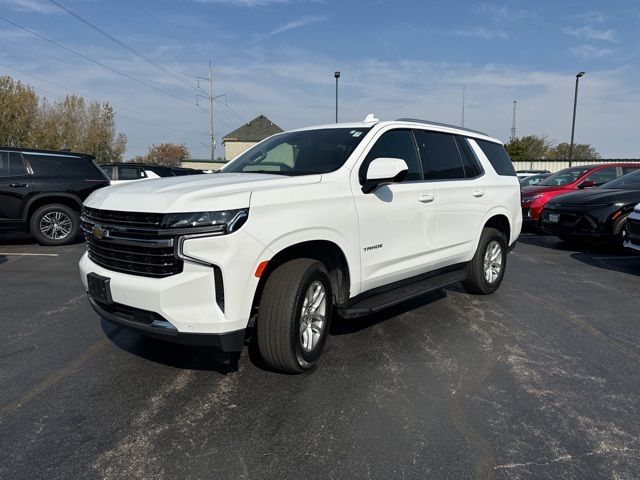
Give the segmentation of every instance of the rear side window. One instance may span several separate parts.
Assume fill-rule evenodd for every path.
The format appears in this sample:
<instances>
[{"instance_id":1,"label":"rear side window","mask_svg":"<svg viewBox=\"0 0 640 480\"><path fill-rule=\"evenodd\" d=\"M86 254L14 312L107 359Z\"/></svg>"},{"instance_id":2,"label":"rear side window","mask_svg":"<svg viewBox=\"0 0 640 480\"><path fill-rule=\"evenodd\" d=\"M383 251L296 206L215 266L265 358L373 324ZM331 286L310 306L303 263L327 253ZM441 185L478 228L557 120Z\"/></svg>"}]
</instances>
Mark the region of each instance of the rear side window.
<instances>
[{"instance_id":1,"label":"rear side window","mask_svg":"<svg viewBox=\"0 0 640 480\"><path fill-rule=\"evenodd\" d=\"M88 178L105 178L101 171L89 158L66 156L51 156L36 154L24 154L36 175L45 176L72 176Z\"/></svg>"},{"instance_id":2,"label":"rear side window","mask_svg":"<svg viewBox=\"0 0 640 480\"><path fill-rule=\"evenodd\" d=\"M623 174L627 174L635 171L639 169L640 169L640 164L637 165L639 166L628 167L630 166L624 167L622 167Z\"/></svg>"},{"instance_id":3,"label":"rear side window","mask_svg":"<svg viewBox=\"0 0 640 480\"><path fill-rule=\"evenodd\" d=\"M517 176L511 160L503 146L499 144L478 139L474 139L490 162L497 174L505 176Z\"/></svg>"},{"instance_id":4,"label":"rear side window","mask_svg":"<svg viewBox=\"0 0 640 480\"><path fill-rule=\"evenodd\" d=\"M0 152L0 176L11 176L26 175L27 173L24 163L20 154L16 152Z\"/></svg>"},{"instance_id":5,"label":"rear side window","mask_svg":"<svg viewBox=\"0 0 640 480\"><path fill-rule=\"evenodd\" d=\"M141 173L139 168L134 166L118 166L118 180L135 180L142 177Z\"/></svg>"},{"instance_id":6,"label":"rear side window","mask_svg":"<svg viewBox=\"0 0 640 480\"><path fill-rule=\"evenodd\" d=\"M617 171L617 167L605 167L607 168L602 168L592 173L582 181L591 181L598 185L602 184L615 179L618 177Z\"/></svg>"},{"instance_id":7,"label":"rear side window","mask_svg":"<svg viewBox=\"0 0 640 480\"><path fill-rule=\"evenodd\" d=\"M107 166L103 165L104 166L100 166L100 167L105 174L109 179L113 179L113 171L114 167L110 165Z\"/></svg>"},{"instance_id":8,"label":"rear side window","mask_svg":"<svg viewBox=\"0 0 640 480\"><path fill-rule=\"evenodd\" d=\"M482 175L484 171L481 166L471 147L466 139L462 137L456 136L465 172L466 178L476 178Z\"/></svg>"},{"instance_id":9,"label":"rear side window","mask_svg":"<svg viewBox=\"0 0 640 480\"><path fill-rule=\"evenodd\" d=\"M450 134L420 130L415 130L416 139L421 158L424 175L424 180L462 179L466 178L463 163L454 136Z\"/></svg>"}]
</instances>

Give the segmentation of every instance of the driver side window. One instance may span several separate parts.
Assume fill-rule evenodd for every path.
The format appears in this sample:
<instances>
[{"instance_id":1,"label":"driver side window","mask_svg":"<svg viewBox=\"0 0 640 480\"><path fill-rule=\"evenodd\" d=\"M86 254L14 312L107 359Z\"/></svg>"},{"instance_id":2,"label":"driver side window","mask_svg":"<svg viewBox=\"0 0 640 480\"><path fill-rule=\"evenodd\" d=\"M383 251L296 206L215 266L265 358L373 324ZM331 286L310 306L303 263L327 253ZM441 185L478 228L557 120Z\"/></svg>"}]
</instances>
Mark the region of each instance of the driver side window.
<instances>
[{"instance_id":1,"label":"driver side window","mask_svg":"<svg viewBox=\"0 0 640 480\"><path fill-rule=\"evenodd\" d=\"M385 133L378 139L367 155L360 168L359 173L360 182L364 184L369 165L374 159L384 157L401 159L405 161L408 167L408 172L404 181L412 181L421 180L422 178L417 151L413 136L410 130L393 130Z\"/></svg>"}]
</instances>

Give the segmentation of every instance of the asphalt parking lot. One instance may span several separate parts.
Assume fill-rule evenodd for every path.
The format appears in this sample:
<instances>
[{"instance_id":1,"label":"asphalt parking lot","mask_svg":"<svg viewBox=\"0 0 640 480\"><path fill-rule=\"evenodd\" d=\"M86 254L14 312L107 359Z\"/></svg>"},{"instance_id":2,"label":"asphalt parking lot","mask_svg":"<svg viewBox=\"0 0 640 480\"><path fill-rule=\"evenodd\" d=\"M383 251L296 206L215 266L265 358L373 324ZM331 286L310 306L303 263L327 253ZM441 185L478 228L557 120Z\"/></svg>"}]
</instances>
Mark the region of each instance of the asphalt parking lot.
<instances>
[{"instance_id":1,"label":"asphalt parking lot","mask_svg":"<svg viewBox=\"0 0 640 480\"><path fill-rule=\"evenodd\" d=\"M510 257L505 282L495 296L471 296L454 287L367 319L335 321L329 343L318 369L297 377L265 371L245 349L239 358L224 357L210 351L166 344L145 338L100 321L88 305L78 277L77 262L85 248L83 244L44 249L28 239L0 239L0 478L22 479L93 478L260 478L452 478L599 478L636 479L640 471L640 256L570 250L553 238L526 234Z\"/></svg>"}]
</instances>

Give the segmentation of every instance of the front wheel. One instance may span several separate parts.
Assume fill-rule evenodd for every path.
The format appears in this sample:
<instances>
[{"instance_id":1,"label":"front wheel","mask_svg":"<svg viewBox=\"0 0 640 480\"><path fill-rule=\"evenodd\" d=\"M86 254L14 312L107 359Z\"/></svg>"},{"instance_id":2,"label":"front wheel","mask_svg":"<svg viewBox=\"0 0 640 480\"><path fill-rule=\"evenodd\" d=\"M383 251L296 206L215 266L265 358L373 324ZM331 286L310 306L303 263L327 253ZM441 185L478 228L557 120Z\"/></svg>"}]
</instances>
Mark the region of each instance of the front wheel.
<instances>
[{"instance_id":1,"label":"front wheel","mask_svg":"<svg viewBox=\"0 0 640 480\"><path fill-rule=\"evenodd\" d=\"M485 228L482 233L477 250L473 258L467 266L467 277L463 284L466 290L472 293L483 294L490 294L496 291L499 287L503 279L506 267L507 253L507 242L503 233L493 228Z\"/></svg>"},{"instance_id":2,"label":"front wheel","mask_svg":"<svg viewBox=\"0 0 640 480\"><path fill-rule=\"evenodd\" d=\"M65 205L59 204L51 204L40 207L35 211L30 220L30 231L34 238L42 245L52 246L65 245L71 243L78 236L80 222L78 213Z\"/></svg>"},{"instance_id":3,"label":"front wheel","mask_svg":"<svg viewBox=\"0 0 640 480\"><path fill-rule=\"evenodd\" d=\"M267 279L260 301L256 329L258 348L262 358L269 367L286 372L299 373L309 369L317 362L326 342L333 308L331 284L326 269L322 263L311 259L295 259L276 268Z\"/></svg>"}]
</instances>

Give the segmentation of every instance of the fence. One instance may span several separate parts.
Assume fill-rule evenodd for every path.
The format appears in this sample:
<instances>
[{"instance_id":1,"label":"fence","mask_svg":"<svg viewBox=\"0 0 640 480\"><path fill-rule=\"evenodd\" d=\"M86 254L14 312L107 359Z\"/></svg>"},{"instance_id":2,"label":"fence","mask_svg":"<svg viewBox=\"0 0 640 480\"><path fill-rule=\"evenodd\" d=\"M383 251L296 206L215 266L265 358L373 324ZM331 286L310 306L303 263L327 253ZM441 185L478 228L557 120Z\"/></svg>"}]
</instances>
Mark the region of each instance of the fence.
<instances>
[{"instance_id":1,"label":"fence","mask_svg":"<svg viewBox=\"0 0 640 480\"><path fill-rule=\"evenodd\" d=\"M553 172L569 167L569 160L543 159L538 159L536 160L523 160L513 161L513 164L516 171L521 170L546 170ZM572 166L613 163L623 162L630 163L640 163L640 159L599 159L595 160L572 160Z\"/></svg>"}]
</instances>

